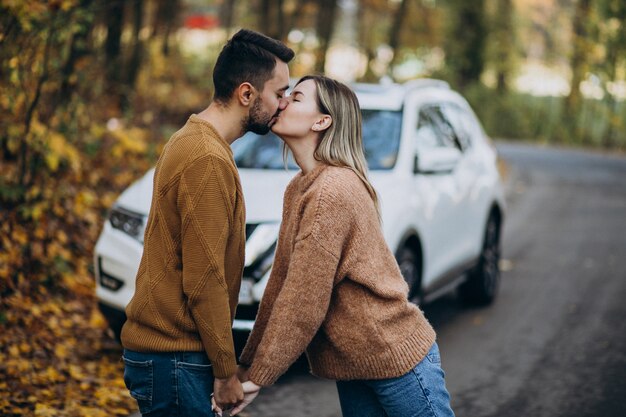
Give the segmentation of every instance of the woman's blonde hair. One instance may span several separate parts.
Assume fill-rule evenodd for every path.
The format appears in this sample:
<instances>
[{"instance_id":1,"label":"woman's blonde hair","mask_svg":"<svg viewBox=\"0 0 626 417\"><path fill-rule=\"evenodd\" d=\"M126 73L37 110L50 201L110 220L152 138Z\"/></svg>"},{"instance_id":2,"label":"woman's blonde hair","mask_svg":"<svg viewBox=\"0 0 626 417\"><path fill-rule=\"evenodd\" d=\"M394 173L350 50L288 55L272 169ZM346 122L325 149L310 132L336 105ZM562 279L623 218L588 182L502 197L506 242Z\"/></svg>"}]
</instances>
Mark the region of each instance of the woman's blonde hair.
<instances>
[{"instance_id":1,"label":"woman's blonde hair","mask_svg":"<svg viewBox=\"0 0 626 417\"><path fill-rule=\"evenodd\" d=\"M380 208L377 193L368 179L368 170L363 148L362 129L362 116L357 97L351 89L344 84L327 77L319 75L309 75L300 79L296 85L308 80L313 80L316 85L316 100L320 112L331 116L332 120L330 127L323 132L319 143L314 155L315 159L329 165L349 168L362 180L374 203L380 220Z\"/></svg>"}]
</instances>

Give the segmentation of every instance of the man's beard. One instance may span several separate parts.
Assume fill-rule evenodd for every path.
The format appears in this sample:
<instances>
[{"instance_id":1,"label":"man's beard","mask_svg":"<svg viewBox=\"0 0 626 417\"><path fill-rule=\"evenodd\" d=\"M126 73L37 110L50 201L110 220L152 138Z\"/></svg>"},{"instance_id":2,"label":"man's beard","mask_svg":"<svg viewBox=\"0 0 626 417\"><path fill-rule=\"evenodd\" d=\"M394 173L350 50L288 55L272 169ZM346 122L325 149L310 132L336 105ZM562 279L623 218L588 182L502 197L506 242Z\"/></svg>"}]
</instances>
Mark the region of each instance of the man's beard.
<instances>
[{"instance_id":1,"label":"man's beard","mask_svg":"<svg viewBox=\"0 0 626 417\"><path fill-rule=\"evenodd\" d=\"M247 119L244 123L244 132L251 131L256 134L263 135L267 134L270 130L270 123L273 117L274 116L262 111L261 106L262 102L260 98L261 97L257 97L254 102L250 110L249 115Z\"/></svg>"}]
</instances>

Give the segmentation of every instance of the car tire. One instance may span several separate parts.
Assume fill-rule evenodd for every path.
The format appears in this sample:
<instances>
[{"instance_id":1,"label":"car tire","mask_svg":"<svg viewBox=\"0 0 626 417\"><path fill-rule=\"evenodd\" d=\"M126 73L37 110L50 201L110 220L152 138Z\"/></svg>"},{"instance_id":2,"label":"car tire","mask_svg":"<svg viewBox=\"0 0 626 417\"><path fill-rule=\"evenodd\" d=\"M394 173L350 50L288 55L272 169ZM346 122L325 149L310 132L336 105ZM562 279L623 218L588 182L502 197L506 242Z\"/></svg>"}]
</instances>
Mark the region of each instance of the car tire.
<instances>
[{"instance_id":1,"label":"car tire","mask_svg":"<svg viewBox=\"0 0 626 417\"><path fill-rule=\"evenodd\" d=\"M398 265L403 276L409 287L409 292L408 296L409 300L418 305L421 303L421 263L418 256L415 253L414 249L408 246L403 246L398 252L396 258Z\"/></svg>"},{"instance_id":2,"label":"car tire","mask_svg":"<svg viewBox=\"0 0 626 417\"><path fill-rule=\"evenodd\" d=\"M468 272L468 279L459 288L460 295L464 302L473 305L487 305L492 303L496 296L499 285L500 277L499 263L500 259L500 223L496 215L492 214L490 216L485 229L484 240L478 263L473 269Z\"/></svg>"}]
</instances>

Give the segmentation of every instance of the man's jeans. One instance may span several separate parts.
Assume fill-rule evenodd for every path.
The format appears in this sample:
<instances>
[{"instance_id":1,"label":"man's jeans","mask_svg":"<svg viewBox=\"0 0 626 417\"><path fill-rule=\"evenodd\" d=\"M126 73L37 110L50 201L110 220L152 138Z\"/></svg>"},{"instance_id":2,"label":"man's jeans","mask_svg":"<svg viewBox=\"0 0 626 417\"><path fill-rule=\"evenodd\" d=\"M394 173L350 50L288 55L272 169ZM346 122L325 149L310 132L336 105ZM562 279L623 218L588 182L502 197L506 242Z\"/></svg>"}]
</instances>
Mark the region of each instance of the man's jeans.
<instances>
[{"instance_id":1,"label":"man's jeans","mask_svg":"<svg viewBox=\"0 0 626 417\"><path fill-rule=\"evenodd\" d=\"M124 373L124 381L132 397L136 399L142 415L155 416L202 416L213 417L211 402L211 394L213 390L213 374L209 359L204 352L141 353L124 349L123 358L125 366Z\"/></svg>"},{"instance_id":2,"label":"man's jeans","mask_svg":"<svg viewBox=\"0 0 626 417\"><path fill-rule=\"evenodd\" d=\"M400 377L380 380L368 380L338 381L337 385L343 417L453 417L454 414L450 406L450 398L445 384L438 346L435 343L425 358L406 374Z\"/></svg>"}]
</instances>

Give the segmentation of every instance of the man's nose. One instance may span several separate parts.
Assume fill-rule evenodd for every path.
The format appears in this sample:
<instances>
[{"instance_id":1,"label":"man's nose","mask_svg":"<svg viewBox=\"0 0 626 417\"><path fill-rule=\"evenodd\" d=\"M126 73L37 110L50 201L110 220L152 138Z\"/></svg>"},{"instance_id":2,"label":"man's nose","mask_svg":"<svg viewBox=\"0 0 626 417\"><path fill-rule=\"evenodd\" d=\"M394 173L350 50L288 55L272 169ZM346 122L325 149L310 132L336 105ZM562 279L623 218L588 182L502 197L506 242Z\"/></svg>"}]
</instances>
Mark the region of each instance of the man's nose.
<instances>
[{"instance_id":1,"label":"man's nose","mask_svg":"<svg viewBox=\"0 0 626 417\"><path fill-rule=\"evenodd\" d=\"M278 107L281 112L283 110L288 106L289 102L288 98L284 97L279 100L279 105Z\"/></svg>"}]
</instances>

